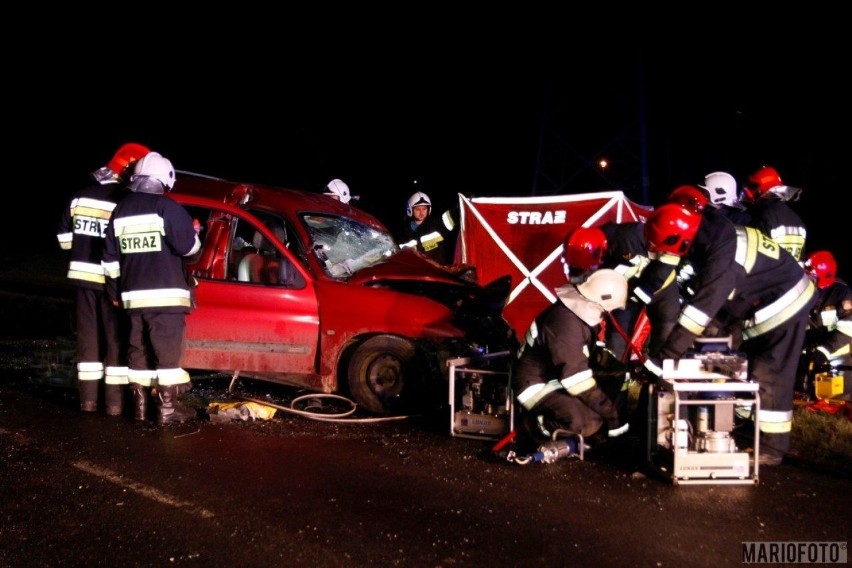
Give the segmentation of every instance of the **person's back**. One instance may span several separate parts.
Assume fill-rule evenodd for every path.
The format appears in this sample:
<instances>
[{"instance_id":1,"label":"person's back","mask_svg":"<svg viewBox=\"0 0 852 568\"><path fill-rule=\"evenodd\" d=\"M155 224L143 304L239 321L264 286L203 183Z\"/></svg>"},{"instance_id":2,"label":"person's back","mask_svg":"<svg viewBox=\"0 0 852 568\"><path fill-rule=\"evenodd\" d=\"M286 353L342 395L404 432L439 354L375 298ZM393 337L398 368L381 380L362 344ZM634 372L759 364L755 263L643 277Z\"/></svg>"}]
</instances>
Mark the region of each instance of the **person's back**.
<instances>
[{"instance_id":1,"label":"person's back","mask_svg":"<svg viewBox=\"0 0 852 568\"><path fill-rule=\"evenodd\" d=\"M512 374L512 387L521 409L524 430L533 437L547 438L559 428L587 436L618 436L627 430L614 399L620 390L621 384L599 385L595 378L596 354L599 350L598 337L601 322L607 312L625 306L627 285L623 277L612 270L594 270L586 280L578 284L569 283L556 289L557 300L538 315L530 325L516 359ZM612 397L604 391L610 390Z\"/></svg>"},{"instance_id":2,"label":"person's back","mask_svg":"<svg viewBox=\"0 0 852 568\"><path fill-rule=\"evenodd\" d=\"M117 416L123 412L123 391L128 382L125 355L126 327L123 313L111 304L105 290L106 277L102 262L104 253L106 229L117 203L126 195L125 185L128 180L131 167L139 159L148 153L149 149L135 142L121 145L109 163L91 174L92 183L76 193L61 214L57 236L61 248L71 253L67 277L76 290L76 305L77 377L81 410L88 413L97 410L101 383L104 384L106 415Z\"/></svg>"},{"instance_id":3,"label":"person's back","mask_svg":"<svg viewBox=\"0 0 852 568\"><path fill-rule=\"evenodd\" d=\"M130 337L128 349L129 372L128 377L134 397L135 419L146 420L148 389L156 385L158 396L158 423L181 422L196 415L178 401L179 388L189 384L189 375L180 367L185 329L185 317L192 309L192 295L183 260L197 252L201 246L193 219L182 206L164 194L174 186L175 173L170 161L153 151L137 162L129 188L132 192L119 203L107 228L104 262L108 277L107 288L110 296L128 311L130 319Z\"/></svg>"},{"instance_id":4,"label":"person's back","mask_svg":"<svg viewBox=\"0 0 852 568\"><path fill-rule=\"evenodd\" d=\"M807 231L802 218L790 207L789 202L798 200L802 189L785 185L777 171L770 166L763 166L751 175L745 186L742 199L750 216L749 226L755 227L767 235L789 252L797 261L801 261L805 250Z\"/></svg>"},{"instance_id":5,"label":"person's back","mask_svg":"<svg viewBox=\"0 0 852 568\"><path fill-rule=\"evenodd\" d=\"M650 253L664 253L687 258L695 267L696 280L694 293L684 305L677 322L660 352L660 359L680 359L720 313L742 322L742 350L747 354L749 378L761 384L761 407L757 418L761 434L761 465L778 465L789 448L792 419L793 394L798 359L804 342L809 312L815 300L815 287L794 258L769 237L753 227L736 226L726 219L708 234L713 242L699 246L698 230L708 217L681 204L668 202L651 215L645 228ZM653 361L650 366L657 375L661 371Z\"/></svg>"}]
</instances>

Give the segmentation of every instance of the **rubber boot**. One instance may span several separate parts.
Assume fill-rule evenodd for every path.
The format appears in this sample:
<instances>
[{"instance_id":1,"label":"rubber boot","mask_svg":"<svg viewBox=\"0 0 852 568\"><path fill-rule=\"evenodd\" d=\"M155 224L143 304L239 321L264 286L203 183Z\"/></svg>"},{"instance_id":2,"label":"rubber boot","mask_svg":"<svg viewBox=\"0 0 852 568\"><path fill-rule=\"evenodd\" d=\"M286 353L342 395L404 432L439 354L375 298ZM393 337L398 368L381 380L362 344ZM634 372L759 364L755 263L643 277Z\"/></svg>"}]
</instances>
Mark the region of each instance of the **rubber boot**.
<instances>
[{"instance_id":1,"label":"rubber boot","mask_svg":"<svg viewBox=\"0 0 852 568\"><path fill-rule=\"evenodd\" d=\"M124 385L117 385L107 384L105 387L105 413L109 416L119 416L123 413L124 399Z\"/></svg>"},{"instance_id":2,"label":"rubber boot","mask_svg":"<svg viewBox=\"0 0 852 568\"><path fill-rule=\"evenodd\" d=\"M98 404L99 385L100 381L94 380L78 380L78 386L81 411L86 412L96 412Z\"/></svg>"},{"instance_id":3,"label":"rubber boot","mask_svg":"<svg viewBox=\"0 0 852 568\"><path fill-rule=\"evenodd\" d=\"M158 416L158 424L182 423L186 420L196 418L197 414L194 410L182 404L178 399L178 395L179 385L174 385L164 386L160 385L158 388L159 411Z\"/></svg>"},{"instance_id":4,"label":"rubber boot","mask_svg":"<svg viewBox=\"0 0 852 568\"><path fill-rule=\"evenodd\" d=\"M141 384L135 383L130 383L130 389L133 395L133 399L134 419L138 421L143 421L147 419L147 413L149 394L149 389Z\"/></svg>"},{"instance_id":5,"label":"rubber boot","mask_svg":"<svg viewBox=\"0 0 852 568\"><path fill-rule=\"evenodd\" d=\"M761 466L776 466L781 464L790 447L790 433L783 433L771 434L760 432L760 440L758 462Z\"/></svg>"}]
</instances>

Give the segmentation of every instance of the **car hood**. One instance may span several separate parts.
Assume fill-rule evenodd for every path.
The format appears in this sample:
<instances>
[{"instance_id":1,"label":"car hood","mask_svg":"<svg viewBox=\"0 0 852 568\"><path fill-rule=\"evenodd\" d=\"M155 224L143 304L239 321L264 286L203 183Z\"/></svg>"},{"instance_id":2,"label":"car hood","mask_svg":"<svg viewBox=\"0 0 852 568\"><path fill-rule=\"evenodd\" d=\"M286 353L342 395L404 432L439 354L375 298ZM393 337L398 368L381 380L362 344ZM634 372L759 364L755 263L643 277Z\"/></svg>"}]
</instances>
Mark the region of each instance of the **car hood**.
<instances>
[{"instance_id":1,"label":"car hood","mask_svg":"<svg viewBox=\"0 0 852 568\"><path fill-rule=\"evenodd\" d=\"M469 337L476 337L481 343L506 345L513 333L501 314L511 290L511 278L508 274L482 286L471 276L475 271L473 267L462 265L444 267L435 263L412 249L403 249L381 263L361 270L351 277L349 285L385 287L401 292L427 297L446 306L453 311L455 324L468 332Z\"/></svg>"},{"instance_id":2,"label":"car hood","mask_svg":"<svg viewBox=\"0 0 852 568\"><path fill-rule=\"evenodd\" d=\"M349 278L350 284L360 285L380 281L385 282L415 280L419 281L440 282L453 285L468 285L472 283L460 276L460 270L454 270L437 264L410 248L405 248L380 263L362 269Z\"/></svg>"}]
</instances>

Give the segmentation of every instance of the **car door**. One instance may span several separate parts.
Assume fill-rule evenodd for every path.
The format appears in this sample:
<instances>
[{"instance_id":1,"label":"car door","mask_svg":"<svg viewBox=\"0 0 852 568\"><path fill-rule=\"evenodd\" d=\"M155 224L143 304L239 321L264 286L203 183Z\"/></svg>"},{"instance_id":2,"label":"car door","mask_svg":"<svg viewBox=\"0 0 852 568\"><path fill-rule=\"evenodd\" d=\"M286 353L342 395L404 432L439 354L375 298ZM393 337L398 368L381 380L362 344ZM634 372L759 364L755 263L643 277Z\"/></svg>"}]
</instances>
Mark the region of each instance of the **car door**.
<instances>
[{"instance_id":1,"label":"car door","mask_svg":"<svg viewBox=\"0 0 852 568\"><path fill-rule=\"evenodd\" d=\"M195 218L201 220L203 243L201 251L187 267L198 283L194 290L195 307L187 319L185 354L182 363L183 368L236 371L277 375L282 382L315 386L319 325L318 306L314 284L309 272L280 240L280 234L275 233L255 216L236 208L219 209L186 203L186 207ZM240 264L249 253L266 266L257 273L273 274L265 280L245 278L240 280ZM252 240L263 240L263 249L259 245Z\"/></svg>"}]
</instances>

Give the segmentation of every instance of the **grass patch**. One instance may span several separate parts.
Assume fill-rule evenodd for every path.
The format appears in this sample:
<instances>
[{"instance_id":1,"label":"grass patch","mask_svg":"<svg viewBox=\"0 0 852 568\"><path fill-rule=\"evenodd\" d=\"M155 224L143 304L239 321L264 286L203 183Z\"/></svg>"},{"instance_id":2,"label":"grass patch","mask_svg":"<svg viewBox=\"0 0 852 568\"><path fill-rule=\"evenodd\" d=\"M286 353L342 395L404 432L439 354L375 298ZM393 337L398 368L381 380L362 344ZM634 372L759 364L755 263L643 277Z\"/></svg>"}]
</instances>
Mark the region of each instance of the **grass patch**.
<instances>
[{"instance_id":1,"label":"grass patch","mask_svg":"<svg viewBox=\"0 0 852 568\"><path fill-rule=\"evenodd\" d=\"M852 476L852 421L842 411L835 414L819 411L814 413L803 406L795 408L791 444L791 457L817 467Z\"/></svg>"}]
</instances>

